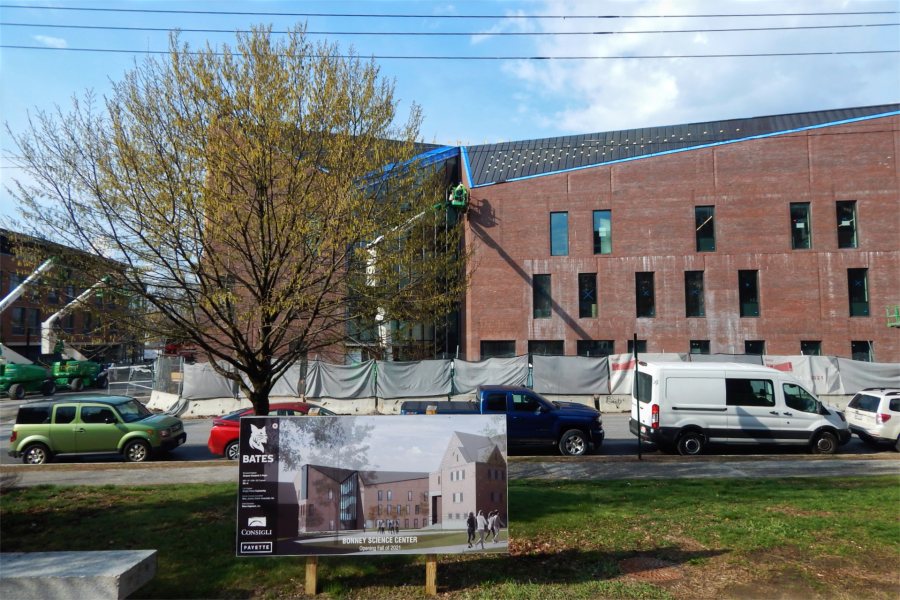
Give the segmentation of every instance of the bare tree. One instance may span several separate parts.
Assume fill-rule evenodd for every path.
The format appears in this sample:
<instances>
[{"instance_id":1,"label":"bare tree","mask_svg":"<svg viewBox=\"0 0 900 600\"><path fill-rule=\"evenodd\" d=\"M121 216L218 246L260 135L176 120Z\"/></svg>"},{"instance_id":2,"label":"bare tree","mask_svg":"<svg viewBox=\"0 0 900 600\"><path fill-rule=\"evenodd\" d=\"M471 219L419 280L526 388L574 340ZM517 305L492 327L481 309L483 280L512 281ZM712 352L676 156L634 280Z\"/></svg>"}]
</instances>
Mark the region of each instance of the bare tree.
<instances>
[{"instance_id":1,"label":"bare tree","mask_svg":"<svg viewBox=\"0 0 900 600\"><path fill-rule=\"evenodd\" d=\"M27 177L12 188L30 234L117 261L101 263L114 273L86 273L85 277L112 275L116 286L146 312L131 324L157 336L184 339L196 345L222 375L237 383L260 414L266 414L271 387L289 366L308 353L345 342L352 322L356 330L371 327L376 314L404 322L435 321L451 311L467 280L460 228L449 225L445 206L446 174L416 161L421 113L416 105L399 125L393 81L384 80L375 64L327 43L312 44L301 27L278 39L263 27L237 36L235 47L192 49L173 35L167 59L149 58L134 66L101 102L89 92L74 100L70 111L36 112L23 133L10 132Z\"/></svg>"}]
</instances>

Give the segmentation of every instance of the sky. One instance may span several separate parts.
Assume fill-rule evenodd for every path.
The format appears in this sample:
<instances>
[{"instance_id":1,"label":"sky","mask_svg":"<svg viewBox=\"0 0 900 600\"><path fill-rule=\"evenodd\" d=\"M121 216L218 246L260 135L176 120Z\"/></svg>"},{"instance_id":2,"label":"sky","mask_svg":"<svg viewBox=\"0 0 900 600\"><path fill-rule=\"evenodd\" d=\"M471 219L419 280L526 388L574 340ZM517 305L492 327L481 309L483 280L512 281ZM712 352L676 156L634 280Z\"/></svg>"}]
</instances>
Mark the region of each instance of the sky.
<instances>
[{"instance_id":1,"label":"sky","mask_svg":"<svg viewBox=\"0 0 900 600\"><path fill-rule=\"evenodd\" d=\"M436 0L296 1L280 0L118 0L0 0L0 119L16 133L26 128L28 112L68 106L72 97L89 89L101 96L137 62L168 47L168 30L181 29L182 40L194 46L233 44L235 31L268 24L277 32L305 22L311 37L338 43L342 48L376 60L384 77L394 80L403 120L414 102L424 111L421 141L451 145L488 143L900 102L900 0ZM14 218L15 202L5 187L25 174L15 165L16 150L4 126L0 138L0 219Z\"/></svg>"}]
</instances>

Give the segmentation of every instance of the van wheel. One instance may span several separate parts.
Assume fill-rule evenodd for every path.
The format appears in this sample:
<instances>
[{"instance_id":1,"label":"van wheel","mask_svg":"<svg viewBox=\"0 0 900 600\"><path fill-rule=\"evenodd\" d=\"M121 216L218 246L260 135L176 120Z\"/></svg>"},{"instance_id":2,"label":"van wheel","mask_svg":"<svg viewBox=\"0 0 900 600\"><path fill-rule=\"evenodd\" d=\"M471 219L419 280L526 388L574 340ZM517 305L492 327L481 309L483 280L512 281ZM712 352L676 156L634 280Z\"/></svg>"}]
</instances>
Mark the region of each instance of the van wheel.
<instances>
[{"instance_id":1,"label":"van wheel","mask_svg":"<svg viewBox=\"0 0 900 600\"><path fill-rule=\"evenodd\" d=\"M677 450L680 455L693 456L701 454L706 444L705 438L701 433L694 431L689 431L679 436L677 443Z\"/></svg>"},{"instance_id":2,"label":"van wheel","mask_svg":"<svg viewBox=\"0 0 900 600\"><path fill-rule=\"evenodd\" d=\"M148 443L142 440L134 440L127 443L123 452L126 462L144 462L149 458L151 449Z\"/></svg>"},{"instance_id":3,"label":"van wheel","mask_svg":"<svg viewBox=\"0 0 900 600\"><path fill-rule=\"evenodd\" d=\"M811 449L814 454L832 454L836 453L838 446L837 439L834 434L826 431L818 435L813 442Z\"/></svg>"},{"instance_id":4,"label":"van wheel","mask_svg":"<svg viewBox=\"0 0 900 600\"><path fill-rule=\"evenodd\" d=\"M44 464L50 460L50 452L47 446L41 443L34 443L27 447L22 454L22 462L25 464Z\"/></svg>"},{"instance_id":5,"label":"van wheel","mask_svg":"<svg viewBox=\"0 0 900 600\"><path fill-rule=\"evenodd\" d=\"M24 386L20 384L14 384L9 387L8 394L10 399L19 400L23 399L25 395L26 391Z\"/></svg>"},{"instance_id":6,"label":"van wheel","mask_svg":"<svg viewBox=\"0 0 900 600\"><path fill-rule=\"evenodd\" d=\"M565 432L559 442L559 449L562 455L573 456L582 456L587 452L588 446L588 442L583 431L573 429Z\"/></svg>"}]
</instances>

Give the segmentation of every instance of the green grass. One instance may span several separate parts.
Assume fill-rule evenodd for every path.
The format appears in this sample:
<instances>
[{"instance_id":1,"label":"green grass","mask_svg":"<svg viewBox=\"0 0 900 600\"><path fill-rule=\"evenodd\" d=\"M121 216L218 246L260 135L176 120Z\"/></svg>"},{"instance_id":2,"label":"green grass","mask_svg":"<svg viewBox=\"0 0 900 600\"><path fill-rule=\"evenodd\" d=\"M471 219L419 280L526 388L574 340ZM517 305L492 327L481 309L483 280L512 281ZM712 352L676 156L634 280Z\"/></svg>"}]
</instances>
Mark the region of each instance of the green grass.
<instances>
[{"instance_id":1,"label":"green grass","mask_svg":"<svg viewBox=\"0 0 900 600\"><path fill-rule=\"evenodd\" d=\"M900 477L823 479L548 482L528 481L509 482L511 555L441 555L438 570L439 591L453 598L506 598L542 600L588 598L689 598L701 595L741 597L773 596L767 590L790 591L796 596L895 598L900 594L900 578L896 558L900 553ZM236 490L235 484L140 487L35 487L4 492L0 498L0 536L3 551L158 549L158 576L133 597L142 598L285 598L301 596L305 574L304 558L235 558ZM413 598L422 596L425 566L421 556L384 556L376 557L324 557L319 560L319 586L323 596L337 598ZM622 575L622 560L634 558L659 559L677 570L678 578L670 582Z\"/></svg>"}]
</instances>

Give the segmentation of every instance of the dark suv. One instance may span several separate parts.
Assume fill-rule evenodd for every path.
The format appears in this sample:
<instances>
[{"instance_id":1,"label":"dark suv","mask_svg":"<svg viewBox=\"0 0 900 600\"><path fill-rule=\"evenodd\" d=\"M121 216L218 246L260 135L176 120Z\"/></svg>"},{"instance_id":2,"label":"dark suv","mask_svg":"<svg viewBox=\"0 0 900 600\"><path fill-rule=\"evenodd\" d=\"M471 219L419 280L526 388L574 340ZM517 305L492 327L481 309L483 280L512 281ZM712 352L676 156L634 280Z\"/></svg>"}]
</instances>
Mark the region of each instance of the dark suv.
<instances>
[{"instance_id":1,"label":"dark suv","mask_svg":"<svg viewBox=\"0 0 900 600\"><path fill-rule=\"evenodd\" d=\"M149 459L153 452L165 452L185 443L186 434L181 420L172 416L152 413L141 403L132 397L95 394L81 394L20 405L10 439L9 456L21 457L25 464L43 464L58 454L77 454L121 453L127 462L141 462Z\"/></svg>"}]
</instances>

